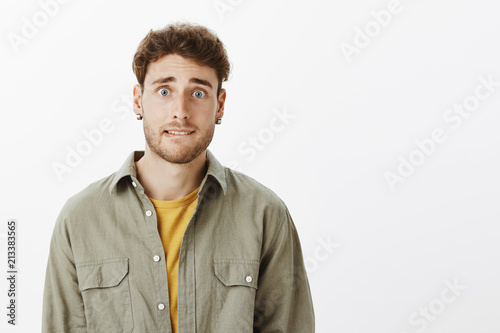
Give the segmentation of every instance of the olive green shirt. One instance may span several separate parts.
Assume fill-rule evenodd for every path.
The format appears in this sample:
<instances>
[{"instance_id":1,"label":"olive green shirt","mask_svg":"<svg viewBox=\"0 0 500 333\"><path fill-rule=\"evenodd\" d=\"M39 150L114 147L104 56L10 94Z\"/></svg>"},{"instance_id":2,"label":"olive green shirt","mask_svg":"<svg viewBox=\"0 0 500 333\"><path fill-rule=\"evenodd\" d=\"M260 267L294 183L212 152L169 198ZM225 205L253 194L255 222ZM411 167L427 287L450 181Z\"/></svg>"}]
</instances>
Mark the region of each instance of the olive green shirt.
<instances>
[{"instance_id":1,"label":"olive green shirt","mask_svg":"<svg viewBox=\"0 0 500 333\"><path fill-rule=\"evenodd\" d=\"M178 324L180 333L211 332L290 332L305 333L314 332L315 323L313 305L298 234L286 205L274 192L248 176L221 165L209 150L207 150L208 169L199 189L196 208L184 233L180 250L178 273ZM144 155L144 151L133 151L118 171L90 185L67 200L58 217L53 232L47 266L43 303L42 332L50 333L104 332L108 333L127 332L162 333L171 331L167 277L164 249L157 228L157 216L154 207L137 178L135 162Z\"/></svg>"}]
</instances>

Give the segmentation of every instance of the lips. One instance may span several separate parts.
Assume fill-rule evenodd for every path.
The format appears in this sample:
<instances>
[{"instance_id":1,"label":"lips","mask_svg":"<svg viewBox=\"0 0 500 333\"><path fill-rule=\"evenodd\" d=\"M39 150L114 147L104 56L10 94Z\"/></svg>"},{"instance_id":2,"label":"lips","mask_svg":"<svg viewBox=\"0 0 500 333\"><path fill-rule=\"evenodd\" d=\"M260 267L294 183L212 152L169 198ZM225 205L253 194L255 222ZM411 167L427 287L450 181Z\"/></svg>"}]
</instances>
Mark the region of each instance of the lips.
<instances>
[{"instance_id":1,"label":"lips","mask_svg":"<svg viewBox=\"0 0 500 333\"><path fill-rule=\"evenodd\" d=\"M165 130L164 132L171 135L179 135L177 136L189 135L195 132L188 129L177 129L175 130Z\"/></svg>"},{"instance_id":2,"label":"lips","mask_svg":"<svg viewBox=\"0 0 500 333\"><path fill-rule=\"evenodd\" d=\"M188 135L194 132L192 131L170 131L168 130L164 132L171 134L184 135Z\"/></svg>"}]
</instances>

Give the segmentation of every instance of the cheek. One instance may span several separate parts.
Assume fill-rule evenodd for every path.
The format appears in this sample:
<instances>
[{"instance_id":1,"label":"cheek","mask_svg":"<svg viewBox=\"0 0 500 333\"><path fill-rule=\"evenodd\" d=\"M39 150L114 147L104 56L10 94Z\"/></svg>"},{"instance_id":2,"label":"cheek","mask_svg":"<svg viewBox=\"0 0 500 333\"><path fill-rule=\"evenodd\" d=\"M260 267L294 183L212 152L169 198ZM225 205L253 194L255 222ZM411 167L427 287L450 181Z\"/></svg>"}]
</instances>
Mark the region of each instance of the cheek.
<instances>
[{"instance_id":1,"label":"cheek","mask_svg":"<svg viewBox=\"0 0 500 333\"><path fill-rule=\"evenodd\" d=\"M210 119L215 118L217 110L217 104L215 104L211 101L205 101L207 102L199 103L193 103L191 108L194 112L191 113L191 116L200 119Z\"/></svg>"},{"instance_id":2,"label":"cheek","mask_svg":"<svg viewBox=\"0 0 500 333\"><path fill-rule=\"evenodd\" d=\"M170 110L169 102L165 100L160 100L156 99L154 100L150 100L147 104L143 104L145 112L149 114L149 118L152 119L156 119L160 118L165 117L166 111Z\"/></svg>"}]
</instances>

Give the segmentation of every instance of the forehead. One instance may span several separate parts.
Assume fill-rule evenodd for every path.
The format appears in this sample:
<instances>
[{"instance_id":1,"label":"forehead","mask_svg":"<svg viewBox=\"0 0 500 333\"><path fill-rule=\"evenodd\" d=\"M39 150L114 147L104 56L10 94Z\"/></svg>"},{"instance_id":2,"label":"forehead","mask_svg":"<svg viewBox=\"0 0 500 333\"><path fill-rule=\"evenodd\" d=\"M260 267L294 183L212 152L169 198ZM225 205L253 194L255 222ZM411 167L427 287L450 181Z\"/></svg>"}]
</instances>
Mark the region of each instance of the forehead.
<instances>
[{"instance_id":1,"label":"forehead","mask_svg":"<svg viewBox=\"0 0 500 333\"><path fill-rule=\"evenodd\" d=\"M185 80L186 81L193 77L207 80L216 85L218 81L215 70L209 66L201 65L190 59L188 59L176 54L170 54L162 57L156 61L149 64L147 70L145 78L145 85L149 85L154 81L160 78L170 76L174 77L179 81Z\"/></svg>"}]
</instances>

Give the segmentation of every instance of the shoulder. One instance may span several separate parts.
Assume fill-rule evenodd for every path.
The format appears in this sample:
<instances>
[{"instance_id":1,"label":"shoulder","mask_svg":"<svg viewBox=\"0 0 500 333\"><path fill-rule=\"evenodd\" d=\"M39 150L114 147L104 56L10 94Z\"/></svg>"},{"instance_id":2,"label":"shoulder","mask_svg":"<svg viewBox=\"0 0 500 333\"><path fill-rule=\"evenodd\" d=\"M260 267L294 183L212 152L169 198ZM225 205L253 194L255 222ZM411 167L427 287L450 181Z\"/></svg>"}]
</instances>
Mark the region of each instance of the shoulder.
<instances>
[{"instance_id":1,"label":"shoulder","mask_svg":"<svg viewBox=\"0 0 500 333\"><path fill-rule=\"evenodd\" d=\"M249 216L260 222L255 224L261 232L262 242L262 250L263 256L270 253L273 253L284 246L290 246L296 239L297 235L294 223L287 206L281 198L272 190L258 181L251 177L235 170L226 168L226 177L228 194L233 197L230 202L237 203L240 210L239 215L243 224L248 224L244 216Z\"/></svg>"},{"instance_id":2,"label":"shoulder","mask_svg":"<svg viewBox=\"0 0 500 333\"><path fill-rule=\"evenodd\" d=\"M258 199L269 204L284 208L286 208L285 204L281 198L272 190L255 179L241 172L226 167L225 169L226 181L229 193L235 195L243 195L249 199L254 200Z\"/></svg>"},{"instance_id":3,"label":"shoulder","mask_svg":"<svg viewBox=\"0 0 500 333\"><path fill-rule=\"evenodd\" d=\"M255 179L241 172L226 167L227 197L230 196L231 207L237 207L240 215L250 216L256 220L262 221L262 227L264 232L275 234L290 217L288 209L284 201L271 189Z\"/></svg>"},{"instance_id":4,"label":"shoulder","mask_svg":"<svg viewBox=\"0 0 500 333\"><path fill-rule=\"evenodd\" d=\"M113 179L114 173L91 183L81 190L67 199L59 213L53 228L52 238L52 242L61 246L63 250L72 248L71 247L73 237L81 237L82 234L92 229L92 225L87 224L91 221L99 221L92 216L107 208L112 198L109 191L109 187Z\"/></svg>"},{"instance_id":5,"label":"shoulder","mask_svg":"<svg viewBox=\"0 0 500 333\"><path fill-rule=\"evenodd\" d=\"M112 194L110 194L109 188L114 178L115 172L91 183L81 190L67 199L60 212L58 220L68 221L83 216L88 216L90 210L94 211L98 207L103 207L107 204L112 201Z\"/></svg>"}]
</instances>

